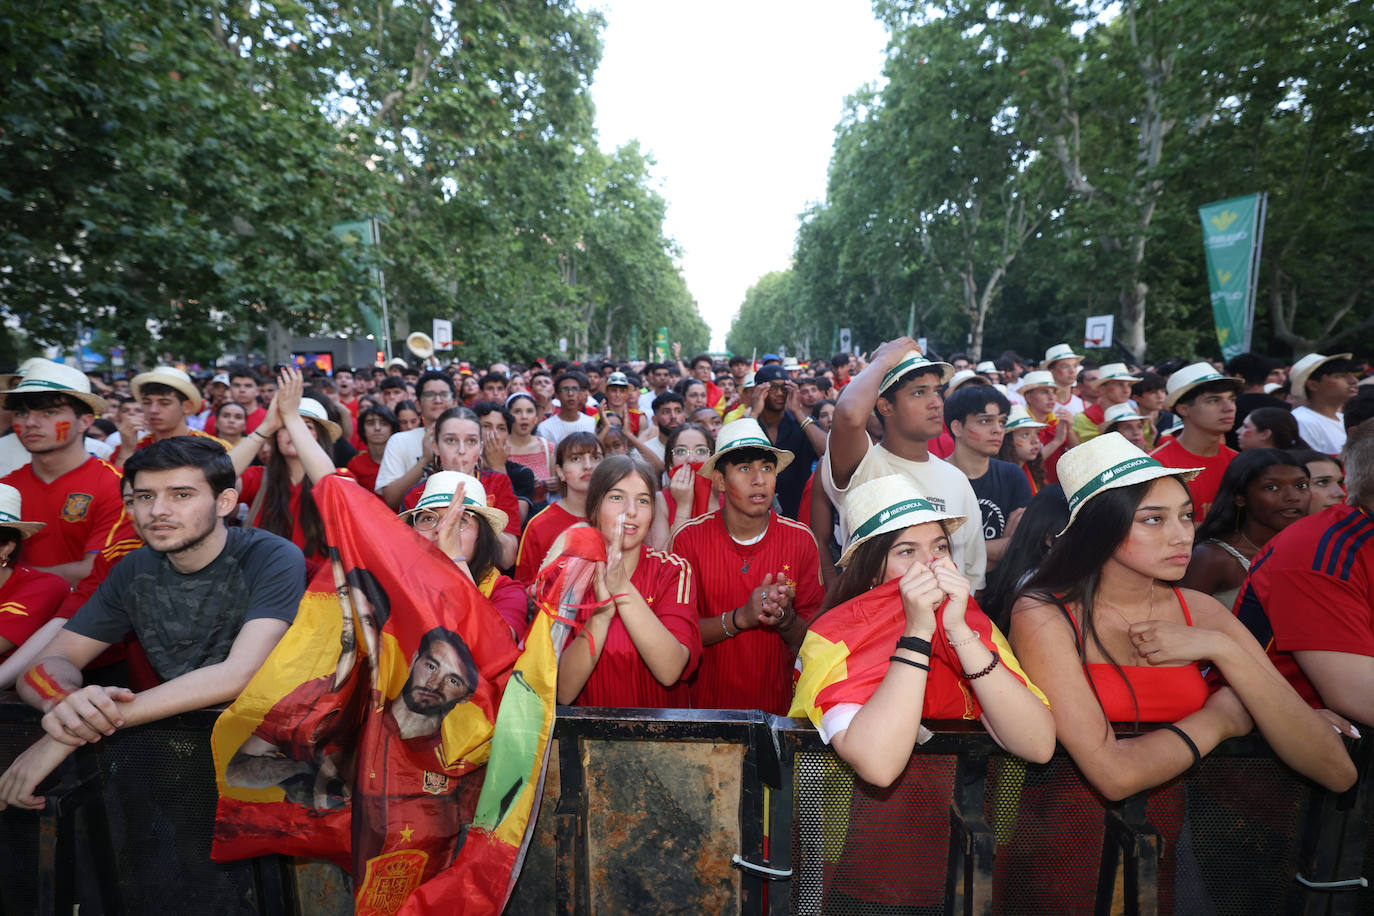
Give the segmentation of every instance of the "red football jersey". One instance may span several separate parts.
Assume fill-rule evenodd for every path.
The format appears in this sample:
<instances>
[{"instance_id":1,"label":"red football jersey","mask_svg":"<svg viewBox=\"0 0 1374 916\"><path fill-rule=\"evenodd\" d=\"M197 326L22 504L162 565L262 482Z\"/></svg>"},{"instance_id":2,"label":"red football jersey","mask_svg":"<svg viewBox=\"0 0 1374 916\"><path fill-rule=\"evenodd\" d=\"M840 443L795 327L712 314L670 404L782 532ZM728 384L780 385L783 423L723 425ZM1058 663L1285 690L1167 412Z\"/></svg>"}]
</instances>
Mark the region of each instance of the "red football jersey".
<instances>
[{"instance_id":1,"label":"red football jersey","mask_svg":"<svg viewBox=\"0 0 1374 916\"><path fill-rule=\"evenodd\" d=\"M44 522L46 526L22 542L22 560L28 566L47 567L82 560L87 554L110 550L118 557L141 545L124 507L120 489L122 474L119 469L103 460L92 457L50 483L40 481L31 464L20 468L0 481L20 490L24 520Z\"/></svg>"}]
</instances>

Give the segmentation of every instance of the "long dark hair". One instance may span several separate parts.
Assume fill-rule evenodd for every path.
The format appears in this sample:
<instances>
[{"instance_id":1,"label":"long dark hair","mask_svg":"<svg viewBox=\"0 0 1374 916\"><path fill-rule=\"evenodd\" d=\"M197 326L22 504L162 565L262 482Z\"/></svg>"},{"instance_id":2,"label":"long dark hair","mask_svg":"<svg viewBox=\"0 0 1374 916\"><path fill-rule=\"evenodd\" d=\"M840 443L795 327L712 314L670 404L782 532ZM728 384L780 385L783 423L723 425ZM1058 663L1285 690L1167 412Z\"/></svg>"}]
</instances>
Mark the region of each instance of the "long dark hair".
<instances>
[{"instance_id":1,"label":"long dark hair","mask_svg":"<svg viewBox=\"0 0 1374 916\"><path fill-rule=\"evenodd\" d=\"M1245 496L1249 485L1267 468L1280 465L1296 467L1307 474L1306 465L1290 454L1275 448L1243 450L1232 459L1222 477L1214 500L1205 518L1195 533L1195 542L1226 538L1238 530L1244 519L1244 509L1235 505L1235 496Z\"/></svg>"},{"instance_id":2,"label":"long dark hair","mask_svg":"<svg viewBox=\"0 0 1374 916\"><path fill-rule=\"evenodd\" d=\"M1101 579L1102 569L1128 535L1134 522L1134 513L1155 481L1148 480L1137 484L1105 490L1090 500L1082 507L1073 523L1055 543L1036 572L1018 593L1061 608L1067 617L1069 604L1079 604L1078 648L1081 661L1085 664L1089 639L1123 681L1131 695L1138 721L1138 701L1121 665L1106 648L1096 626L1095 598ZM1097 687L1089 677L1089 683L1097 697Z\"/></svg>"},{"instance_id":3,"label":"long dark hair","mask_svg":"<svg viewBox=\"0 0 1374 916\"><path fill-rule=\"evenodd\" d=\"M1023 465L1019 462L1014 441L1014 433L1018 430L1011 430L1005 435L998 455L999 459L1015 465L1019 468L1023 467L1029 470L1037 492L1045 486L1044 477L1044 460L1042 455L1038 454L1035 458Z\"/></svg>"},{"instance_id":4,"label":"long dark hair","mask_svg":"<svg viewBox=\"0 0 1374 916\"><path fill-rule=\"evenodd\" d=\"M290 510L291 482L288 461L274 444L272 453L263 475L261 485L264 489L263 503L257 527L290 540L296 524L300 524L304 537L304 553L308 556L324 553L325 539L323 521L312 495L312 483L308 475L302 477L299 504L299 518L293 517Z\"/></svg>"},{"instance_id":5,"label":"long dark hair","mask_svg":"<svg viewBox=\"0 0 1374 916\"><path fill-rule=\"evenodd\" d=\"M497 535L485 517L471 512L473 522L478 523L477 534L472 556L467 559L468 566L476 583L480 583L483 577L493 569L498 569L499 553L499 543Z\"/></svg>"},{"instance_id":6,"label":"long dark hair","mask_svg":"<svg viewBox=\"0 0 1374 916\"><path fill-rule=\"evenodd\" d=\"M848 565L836 579L822 604L822 613L861 595L882 583L886 574L887 556L898 537L909 525L876 536L860 545L855 551ZM938 521L947 538L951 535L943 521Z\"/></svg>"},{"instance_id":7,"label":"long dark hair","mask_svg":"<svg viewBox=\"0 0 1374 916\"><path fill-rule=\"evenodd\" d=\"M1304 448L1309 447L1301 437L1297 422L1288 409L1276 407L1261 407L1250 412L1247 417L1258 431L1270 431L1272 447L1277 449Z\"/></svg>"},{"instance_id":8,"label":"long dark hair","mask_svg":"<svg viewBox=\"0 0 1374 916\"><path fill-rule=\"evenodd\" d=\"M988 583L979 604L1004 633L1009 628L1010 612L1018 590L1025 580L1038 569L1069 518L1068 506L1061 484L1052 484L1038 491L1026 508L1002 559L988 577Z\"/></svg>"}]
</instances>

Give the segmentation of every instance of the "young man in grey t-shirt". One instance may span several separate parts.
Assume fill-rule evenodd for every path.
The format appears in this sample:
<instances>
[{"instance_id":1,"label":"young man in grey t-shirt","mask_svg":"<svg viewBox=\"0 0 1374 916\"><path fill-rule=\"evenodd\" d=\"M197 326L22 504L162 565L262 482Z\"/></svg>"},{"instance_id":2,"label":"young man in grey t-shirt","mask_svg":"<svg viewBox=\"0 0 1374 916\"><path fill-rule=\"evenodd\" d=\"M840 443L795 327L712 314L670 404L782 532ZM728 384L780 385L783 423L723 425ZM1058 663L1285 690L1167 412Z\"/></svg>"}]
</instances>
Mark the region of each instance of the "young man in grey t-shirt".
<instances>
[{"instance_id":1,"label":"young man in grey t-shirt","mask_svg":"<svg viewBox=\"0 0 1374 916\"><path fill-rule=\"evenodd\" d=\"M45 736L20 755L0 779L0 806L42 807L43 799L33 794L35 787L78 747L114 733L117 729L163 719L187 711L230 701L239 695L293 620L306 583L303 554L292 542L260 530L228 530L223 521L237 504L234 468L222 446L207 438L174 437L151 444L131 456L125 468L126 491L135 525L147 544L120 561L91 598L44 649L39 662L17 684L21 698L42 711ZM126 688L82 684L81 669L131 631L138 638L163 684L136 693Z\"/></svg>"}]
</instances>

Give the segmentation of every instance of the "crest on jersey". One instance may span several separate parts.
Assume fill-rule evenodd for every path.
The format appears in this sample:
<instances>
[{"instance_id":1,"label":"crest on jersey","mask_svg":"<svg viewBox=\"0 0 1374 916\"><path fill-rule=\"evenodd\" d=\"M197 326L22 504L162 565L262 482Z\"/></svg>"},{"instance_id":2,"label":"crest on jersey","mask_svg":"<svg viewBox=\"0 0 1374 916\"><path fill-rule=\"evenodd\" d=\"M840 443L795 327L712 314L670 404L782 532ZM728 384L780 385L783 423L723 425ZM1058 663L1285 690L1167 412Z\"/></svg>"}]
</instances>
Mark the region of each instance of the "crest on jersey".
<instances>
[{"instance_id":1,"label":"crest on jersey","mask_svg":"<svg viewBox=\"0 0 1374 916\"><path fill-rule=\"evenodd\" d=\"M93 498L92 494L76 493L70 493L67 498L61 511L61 519L66 522L75 523L84 519L87 514Z\"/></svg>"}]
</instances>

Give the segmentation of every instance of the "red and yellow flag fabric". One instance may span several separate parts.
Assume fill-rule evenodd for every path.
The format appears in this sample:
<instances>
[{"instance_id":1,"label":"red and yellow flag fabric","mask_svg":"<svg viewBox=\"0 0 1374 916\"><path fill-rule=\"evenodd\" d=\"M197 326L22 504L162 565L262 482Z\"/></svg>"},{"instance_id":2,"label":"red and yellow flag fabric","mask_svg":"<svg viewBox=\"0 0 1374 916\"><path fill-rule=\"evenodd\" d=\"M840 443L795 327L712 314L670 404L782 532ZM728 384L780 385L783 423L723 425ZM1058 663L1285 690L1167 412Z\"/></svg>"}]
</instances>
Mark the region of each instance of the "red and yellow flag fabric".
<instances>
[{"instance_id":1,"label":"red and yellow flag fabric","mask_svg":"<svg viewBox=\"0 0 1374 916\"><path fill-rule=\"evenodd\" d=\"M551 621L538 614L522 655L505 622L465 574L352 480L329 476L312 490L324 522L331 560L309 584L295 621L243 693L215 724L213 747L220 795L212 856L221 861L271 853L329 859L355 875L355 912L363 916L403 913L499 913L507 900L542 780L555 700L556 658L549 633ZM440 900L428 891L432 883L464 889Z\"/></svg>"}]
</instances>

